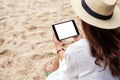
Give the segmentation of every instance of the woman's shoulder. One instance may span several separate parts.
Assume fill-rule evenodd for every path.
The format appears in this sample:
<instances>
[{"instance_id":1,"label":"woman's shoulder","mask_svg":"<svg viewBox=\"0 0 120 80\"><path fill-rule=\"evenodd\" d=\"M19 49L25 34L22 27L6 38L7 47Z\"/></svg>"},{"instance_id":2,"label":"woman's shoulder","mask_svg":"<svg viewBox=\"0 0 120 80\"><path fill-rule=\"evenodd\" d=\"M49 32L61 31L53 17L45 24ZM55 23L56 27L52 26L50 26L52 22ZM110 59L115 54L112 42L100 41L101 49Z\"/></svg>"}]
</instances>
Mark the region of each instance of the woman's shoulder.
<instances>
[{"instance_id":1,"label":"woman's shoulder","mask_svg":"<svg viewBox=\"0 0 120 80\"><path fill-rule=\"evenodd\" d=\"M80 39L80 40L75 42L68 47L66 51L66 53L68 53L69 54L75 52L73 53L77 53L81 51L83 52L85 49L89 48L88 42L87 39Z\"/></svg>"},{"instance_id":2,"label":"woman's shoulder","mask_svg":"<svg viewBox=\"0 0 120 80\"><path fill-rule=\"evenodd\" d=\"M81 47L87 47L88 46L88 42L87 39L80 39L80 40L75 42L68 47L68 49L71 48L73 49Z\"/></svg>"},{"instance_id":3,"label":"woman's shoulder","mask_svg":"<svg viewBox=\"0 0 120 80\"><path fill-rule=\"evenodd\" d=\"M87 39L83 38L84 39L81 39L72 44L71 46L74 45L80 46L84 46L88 44L88 43Z\"/></svg>"}]
</instances>

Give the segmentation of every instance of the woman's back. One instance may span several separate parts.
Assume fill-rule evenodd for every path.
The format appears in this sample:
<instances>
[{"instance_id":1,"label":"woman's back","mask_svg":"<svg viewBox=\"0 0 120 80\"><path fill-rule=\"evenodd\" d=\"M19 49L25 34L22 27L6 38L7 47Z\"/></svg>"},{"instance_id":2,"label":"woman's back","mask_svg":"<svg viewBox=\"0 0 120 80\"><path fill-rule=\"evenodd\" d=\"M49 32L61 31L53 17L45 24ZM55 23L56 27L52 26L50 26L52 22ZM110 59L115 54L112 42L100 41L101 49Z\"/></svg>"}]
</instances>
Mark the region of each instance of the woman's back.
<instances>
[{"instance_id":1,"label":"woman's back","mask_svg":"<svg viewBox=\"0 0 120 80\"><path fill-rule=\"evenodd\" d=\"M73 73L72 69L71 67L71 69L67 72L72 73L71 75L76 73L76 72L78 73L78 77L76 74L76 78L79 78L78 79L79 80L119 80L117 76L116 78L114 77L113 77L108 66L104 69L104 65L103 67L101 66L96 65L95 62L95 58L91 55L91 51L90 50L88 41L86 39L82 39L76 42L67 49L69 50L67 50L65 55L67 55L67 57L65 59L67 62L71 56L73 59L70 60L74 60L70 62L70 64L68 63L66 63L70 65L68 66L72 66L73 64L71 64L71 62L75 62L76 64L73 65L78 66L77 67L77 69L74 69L76 67L73 67L73 69L77 71L75 71ZM102 61L101 64L102 66ZM74 79L76 80L77 80L77 79Z\"/></svg>"}]
</instances>

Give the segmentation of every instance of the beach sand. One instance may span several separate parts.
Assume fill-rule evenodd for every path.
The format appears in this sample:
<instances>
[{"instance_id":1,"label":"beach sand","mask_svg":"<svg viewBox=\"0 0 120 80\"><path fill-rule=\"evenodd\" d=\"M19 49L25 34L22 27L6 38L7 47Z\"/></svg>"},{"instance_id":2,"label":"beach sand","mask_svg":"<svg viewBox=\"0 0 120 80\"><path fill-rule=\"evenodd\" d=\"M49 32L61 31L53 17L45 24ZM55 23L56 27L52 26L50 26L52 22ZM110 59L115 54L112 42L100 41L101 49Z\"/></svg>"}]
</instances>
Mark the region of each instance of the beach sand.
<instances>
[{"instance_id":1,"label":"beach sand","mask_svg":"<svg viewBox=\"0 0 120 80\"><path fill-rule=\"evenodd\" d=\"M52 61L56 55L56 51L54 45L52 41L52 30L51 26L52 24L73 19L76 20L77 25L79 26L81 24L77 21L79 21L76 15L72 9L72 7L70 3L70 0L0 0L0 80L45 80L45 73L43 68L45 63L48 62ZM73 42L72 38L67 40L63 42L67 43L66 44L66 46ZM120 4L120 0L119 0L119 4Z\"/></svg>"}]
</instances>

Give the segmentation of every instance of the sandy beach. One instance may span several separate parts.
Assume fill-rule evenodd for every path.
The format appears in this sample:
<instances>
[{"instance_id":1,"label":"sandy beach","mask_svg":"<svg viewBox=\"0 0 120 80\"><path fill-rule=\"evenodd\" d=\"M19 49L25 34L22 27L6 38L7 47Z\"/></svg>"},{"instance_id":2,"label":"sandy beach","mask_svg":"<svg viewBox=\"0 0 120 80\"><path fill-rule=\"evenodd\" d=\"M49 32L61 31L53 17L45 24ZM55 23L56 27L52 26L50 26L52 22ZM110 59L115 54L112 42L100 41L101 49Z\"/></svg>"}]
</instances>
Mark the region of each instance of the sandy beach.
<instances>
[{"instance_id":1,"label":"sandy beach","mask_svg":"<svg viewBox=\"0 0 120 80\"><path fill-rule=\"evenodd\" d=\"M77 25L79 26L80 24L76 14L74 12L70 3L70 0L0 0L0 80L45 80L45 73L43 69L45 63L50 61L53 60L56 54L56 51L54 45L52 41L52 30L51 26L52 24L73 19L76 20ZM66 46L73 42L71 39L64 41L66 44ZM119 1L118 5L120 4L120 0Z\"/></svg>"}]
</instances>

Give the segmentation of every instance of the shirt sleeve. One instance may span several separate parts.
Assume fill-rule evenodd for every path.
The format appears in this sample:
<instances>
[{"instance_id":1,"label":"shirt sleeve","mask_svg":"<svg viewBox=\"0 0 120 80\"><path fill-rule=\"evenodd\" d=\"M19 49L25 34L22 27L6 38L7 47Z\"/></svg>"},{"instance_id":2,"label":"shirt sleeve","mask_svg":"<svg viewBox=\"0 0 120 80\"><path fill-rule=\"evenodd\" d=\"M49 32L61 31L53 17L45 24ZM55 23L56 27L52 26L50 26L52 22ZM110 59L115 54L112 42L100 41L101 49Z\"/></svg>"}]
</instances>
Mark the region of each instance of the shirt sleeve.
<instances>
[{"instance_id":1,"label":"shirt sleeve","mask_svg":"<svg viewBox=\"0 0 120 80\"><path fill-rule=\"evenodd\" d=\"M79 67L78 68L79 60L78 53L82 52L81 51L81 49L77 49L77 46L72 46L69 48L68 49L65 53L65 59L62 60L61 65L61 69L63 73L65 76L66 78L67 76L68 80L77 80Z\"/></svg>"}]
</instances>

